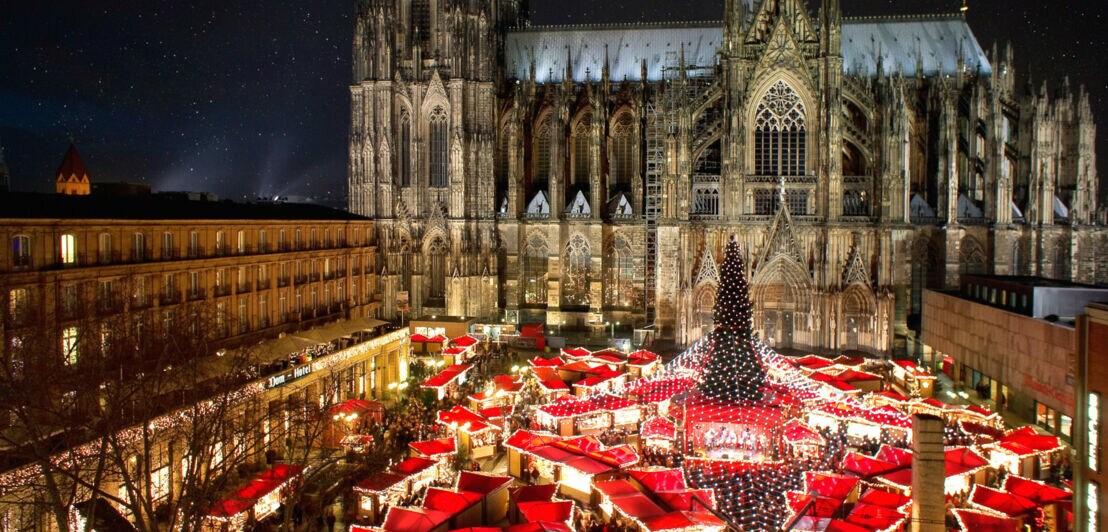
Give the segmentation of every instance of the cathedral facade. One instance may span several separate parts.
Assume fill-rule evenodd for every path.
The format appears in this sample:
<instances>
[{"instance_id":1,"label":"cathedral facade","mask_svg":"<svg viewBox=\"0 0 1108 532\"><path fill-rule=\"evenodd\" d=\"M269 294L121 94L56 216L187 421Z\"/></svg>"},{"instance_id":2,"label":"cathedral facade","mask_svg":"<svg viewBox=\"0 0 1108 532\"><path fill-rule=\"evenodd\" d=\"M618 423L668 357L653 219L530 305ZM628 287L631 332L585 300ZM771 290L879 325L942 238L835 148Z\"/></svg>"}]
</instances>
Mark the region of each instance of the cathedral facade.
<instances>
[{"instance_id":1,"label":"cathedral facade","mask_svg":"<svg viewBox=\"0 0 1108 532\"><path fill-rule=\"evenodd\" d=\"M802 349L848 349L889 354L919 309L922 289L957 287L961 274L1037 275L1086 283L1108 283L1108 264L1098 264L1108 242L1098 204L1094 125L1088 95L1061 82L1051 89L1017 84L1011 50L984 52L962 15L844 19L837 0L825 0L815 13L799 0L725 0L723 22L549 27L530 27L525 0L361 0L355 29L349 186L350 210L377 219L384 316L398 314L398 295L407 292L412 314L444 314L605 331L612 325L653 328L656 335L683 344L696 340L711 327L722 248L732 235L741 242L755 304L755 329L772 345Z\"/></svg>"}]
</instances>

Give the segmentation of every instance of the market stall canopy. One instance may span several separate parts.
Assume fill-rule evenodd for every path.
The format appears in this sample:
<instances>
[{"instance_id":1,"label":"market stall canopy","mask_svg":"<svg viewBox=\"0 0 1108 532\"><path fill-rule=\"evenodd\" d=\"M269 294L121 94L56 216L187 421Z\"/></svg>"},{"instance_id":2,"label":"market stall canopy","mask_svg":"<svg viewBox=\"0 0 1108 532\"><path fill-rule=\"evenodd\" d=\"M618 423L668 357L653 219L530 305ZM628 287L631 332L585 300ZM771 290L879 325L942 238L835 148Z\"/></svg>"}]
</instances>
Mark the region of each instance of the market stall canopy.
<instances>
[{"instance_id":1,"label":"market stall canopy","mask_svg":"<svg viewBox=\"0 0 1108 532\"><path fill-rule=\"evenodd\" d=\"M792 491L786 492L786 501L791 511L795 515L811 504L804 516L819 518L828 518L837 514L842 506L843 500L838 498L808 494Z\"/></svg>"},{"instance_id":2,"label":"market stall canopy","mask_svg":"<svg viewBox=\"0 0 1108 532\"><path fill-rule=\"evenodd\" d=\"M559 357L555 357L548 359L537 356L528 361L529 364L534 367L558 367L563 365L567 362Z\"/></svg>"},{"instance_id":3,"label":"market stall canopy","mask_svg":"<svg viewBox=\"0 0 1108 532\"><path fill-rule=\"evenodd\" d=\"M456 439L452 437L446 438L420 441L409 443L409 448L421 455L425 457L435 457L456 452Z\"/></svg>"},{"instance_id":4,"label":"market stall canopy","mask_svg":"<svg viewBox=\"0 0 1108 532\"><path fill-rule=\"evenodd\" d=\"M1042 482L1013 475L1008 475L1005 480L1003 487L1004 491L1026 498L1040 505L1049 504L1055 502L1071 500L1073 496L1072 491L1048 485Z\"/></svg>"},{"instance_id":5,"label":"market stall canopy","mask_svg":"<svg viewBox=\"0 0 1108 532\"><path fill-rule=\"evenodd\" d=\"M421 384L421 388L427 388L438 389L452 382L456 379L465 374L472 366L472 364L456 364L448 367L439 373L429 378Z\"/></svg>"},{"instance_id":6,"label":"market stall canopy","mask_svg":"<svg viewBox=\"0 0 1108 532\"><path fill-rule=\"evenodd\" d=\"M428 488L424 497L423 508L437 511L446 512L452 516L459 514L463 511L479 501L483 498L482 494L466 491L461 491L449 490L433 487Z\"/></svg>"},{"instance_id":7,"label":"market stall canopy","mask_svg":"<svg viewBox=\"0 0 1108 532\"><path fill-rule=\"evenodd\" d=\"M294 335L285 334L283 336L262 342L256 348L259 355L259 359L268 362L288 360L292 356L312 347L322 345L322 342L314 341Z\"/></svg>"},{"instance_id":8,"label":"market stall canopy","mask_svg":"<svg viewBox=\"0 0 1108 532\"><path fill-rule=\"evenodd\" d=\"M1021 528L1021 523L1019 519L1015 519L1003 516L993 512L988 512L976 510L955 508L952 511L961 529L968 531L999 532L1018 532Z\"/></svg>"},{"instance_id":9,"label":"market stall canopy","mask_svg":"<svg viewBox=\"0 0 1108 532\"><path fill-rule=\"evenodd\" d=\"M558 484L539 484L537 485L530 485L511 488L509 498L517 503L539 501L551 501L558 489Z\"/></svg>"},{"instance_id":10,"label":"market stall canopy","mask_svg":"<svg viewBox=\"0 0 1108 532\"><path fill-rule=\"evenodd\" d=\"M479 343L479 340L476 338L467 334L453 339L449 343L454 346L465 348L473 346Z\"/></svg>"},{"instance_id":11,"label":"market stall canopy","mask_svg":"<svg viewBox=\"0 0 1108 532\"><path fill-rule=\"evenodd\" d=\"M505 529L505 532L573 532L571 528L564 522L541 522L537 523L528 523L513 525Z\"/></svg>"},{"instance_id":12,"label":"market stall canopy","mask_svg":"<svg viewBox=\"0 0 1108 532\"><path fill-rule=\"evenodd\" d=\"M389 468L394 472L407 476L411 476L422 472L438 464L438 461L422 457L410 457Z\"/></svg>"},{"instance_id":13,"label":"market stall canopy","mask_svg":"<svg viewBox=\"0 0 1108 532\"><path fill-rule=\"evenodd\" d=\"M859 497L858 502L868 504L889 508L902 509L913 501L910 497L880 489L872 488L866 491Z\"/></svg>"},{"instance_id":14,"label":"market stall canopy","mask_svg":"<svg viewBox=\"0 0 1108 532\"><path fill-rule=\"evenodd\" d=\"M824 445L826 440L816 431L798 419L791 419L783 426L783 437L787 443L793 444Z\"/></svg>"},{"instance_id":15,"label":"market stall canopy","mask_svg":"<svg viewBox=\"0 0 1108 532\"><path fill-rule=\"evenodd\" d=\"M584 359L590 357L592 353L588 349L581 347L576 347L574 348L563 348L561 351L562 354L568 357L575 359Z\"/></svg>"},{"instance_id":16,"label":"market stall canopy","mask_svg":"<svg viewBox=\"0 0 1108 532\"><path fill-rule=\"evenodd\" d=\"M360 481L354 485L353 489L358 492L367 493L382 493L390 489L399 484L408 478L408 476L389 472L378 472Z\"/></svg>"},{"instance_id":17,"label":"market stall canopy","mask_svg":"<svg viewBox=\"0 0 1108 532\"><path fill-rule=\"evenodd\" d=\"M410 532L430 532L449 520L452 516L450 513L422 508L391 507L381 527L383 531Z\"/></svg>"},{"instance_id":18,"label":"market stall canopy","mask_svg":"<svg viewBox=\"0 0 1108 532\"><path fill-rule=\"evenodd\" d=\"M467 471L461 471L455 486L455 490L474 492L485 495L508 486L512 481L511 477L503 476Z\"/></svg>"},{"instance_id":19,"label":"market stall canopy","mask_svg":"<svg viewBox=\"0 0 1108 532\"><path fill-rule=\"evenodd\" d=\"M1010 517L1019 517L1031 514L1038 506L1035 502L1021 496L998 490L982 485L974 485L969 498L969 503L974 507L1001 513Z\"/></svg>"},{"instance_id":20,"label":"market stall canopy","mask_svg":"<svg viewBox=\"0 0 1108 532\"><path fill-rule=\"evenodd\" d=\"M661 439L672 440L676 438L676 428L674 423L671 419L664 417L655 417L643 423L640 433L640 437L644 439Z\"/></svg>"},{"instance_id":21,"label":"market stall canopy","mask_svg":"<svg viewBox=\"0 0 1108 532\"><path fill-rule=\"evenodd\" d=\"M827 472L819 472L809 471L805 473L804 482L806 493L843 500L847 498L852 491L857 487L860 479L839 474Z\"/></svg>"},{"instance_id":22,"label":"market stall canopy","mask_svg":"<svg viewBox=\"0 0 1108 532\"><path fill-rule=\"evenodd\" d=\"M871 530L895 530L907 519L907 515L891 508L864 503L857 503L845 520L849 523L861 526Z\"/></svg>"},{"instance_id":23,"label":"market stall canopy","mask_svg":"<svg viewBox=\"0 0 1108 532\"><path fill-rule=\"evenodd\" d=\"M843 457L840 464L841 469L846 472L854 474L862 478L868 478L897 470L903 467L897 464L883 461L863 454L858 452L848 452Z\"/></svg>"},{"instance_id":24,"label":"market stall canopy","mask_svg":"<svg viewBox=\"0 0 1108 532\"><path fill-rule=\"evenodd\" d=\"M439 423L470 434L475 434L491 430L500 430L500 428L491 423L488 419L479 414L462 406L456 406L448 411L439 411L437 414L437 419Z\"/></svg>"},{"instance_id":25,"label":"market stall canopy","mask_svg":"<svg viewBox=\"0 0 1108 532\"><path fill-rule=\"evenodd\" d=\"M217 502L206 512L207 516L224 519L234 517L250 509L263 497L287 484L290 480L301 474L305 470L302 466L286 464L277 464L264 472L248 483L236 490L231 496Z\"/></svg>"},{"instance_id":26,"label":"market stall canopy","mask_svg":"<svg viewBox=\"0 0 1108 532\"><path fill-rule=\"evenodd\" d=\"M518 502L517 506L522 517L529 522L563 522L567 521L571 518L574 505L572 501L564 500L556 501L528 501Z\"/></svg>"}]
</instances>

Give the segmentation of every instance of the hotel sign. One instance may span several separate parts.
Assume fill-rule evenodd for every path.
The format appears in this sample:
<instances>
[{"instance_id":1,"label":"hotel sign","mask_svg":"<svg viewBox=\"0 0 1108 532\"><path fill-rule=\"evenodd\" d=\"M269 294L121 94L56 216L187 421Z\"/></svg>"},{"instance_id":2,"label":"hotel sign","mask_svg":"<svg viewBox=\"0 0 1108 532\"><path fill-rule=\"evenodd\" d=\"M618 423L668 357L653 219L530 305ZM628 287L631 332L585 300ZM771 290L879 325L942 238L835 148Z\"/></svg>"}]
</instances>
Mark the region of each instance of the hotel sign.
<instances>
[{"instance_id":1,"label":"hotel sign","mask_svg":"<svg viewBox=\"0 0 1108 532\"><path fill-rule=\"evenodd\" d=\"M307 364L288 370L282 372L276 375L268 377L266 388L271 389L291 382L310 374L312 370L311 364Z\"/></svg>"}]
</instances>

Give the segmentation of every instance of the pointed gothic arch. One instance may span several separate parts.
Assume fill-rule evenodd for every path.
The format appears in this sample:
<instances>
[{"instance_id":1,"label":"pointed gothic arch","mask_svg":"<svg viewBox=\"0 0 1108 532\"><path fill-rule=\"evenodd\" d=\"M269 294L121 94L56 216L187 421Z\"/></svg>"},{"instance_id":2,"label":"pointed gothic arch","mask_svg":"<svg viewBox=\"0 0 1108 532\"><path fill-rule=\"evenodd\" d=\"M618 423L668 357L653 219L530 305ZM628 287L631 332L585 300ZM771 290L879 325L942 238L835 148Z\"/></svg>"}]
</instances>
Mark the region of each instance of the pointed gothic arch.
<instances>
[{"instance_id":1,"label":"pointed gothic arch","mask_svg":"<svg viewBox=\"0 0 1108 532\"><path fill-rule=\"evenodd\" d=\"M574 234L567 243L564 250L562 260L563 267L561 283L562 299L562 305L566 307L589 307L591 300L590 288L591 274L591 249L586 239L579 234Z\"/></svg>"},{"instance_id":2,"label":"pointed gothic arch","mask_svg":"<svg viewBox=\"0 0 1108 532\"><path fill-rule=\"evenodd\" d=\"M755 330L762 331L762 338L773 345L790 346L794 343L795 333L807 330L811 301L809 296L811 289L811 281L805 268L788 254L777 254L759 266L751 282L752 292L751 294L755 309Z\"/></svg>"},{"instance_id":3,"label":"pointed gothic arch","mask_svg":"<svg viewBox=\"0 0 1108 532\"><path fill-rule=\"evenodd\" d=\"M753 109L752 124L753 169L755 174L765 176L797 176L807 174L808 140L807 119L808 107L794 87L782 79L779 79L762 92Z\"/></svg>"},{"instance_id":4,"label":"pointed gothic arch","mask_svg":"<svg viewBox=\"0 0 1108 532\"><path fill-rule=\"evenodd\" d=\"M962 239L959 246L960 254L960 258L959 262L962 274L983 274L987 273L987 257L983 247L977 239L970 235L965 235Z\"/></svg>"},{"instance_id":5,"label":"pointed gothic arch","mask_svg":"<svg viewBox=\"0 0 1108 532\"><path fill-rule=\"evenodd\" d=\"M571 171L568 187L588 186L592 173L593 163L591 154L593 121L593 113L587 108L579 112L574 121L571 129L570 156L570 165Z\"/></svg>"},{"instance_id":6,"label":"pointed gothic arch","mask_svg":"<svg viewBox=\"0 0 1108 532\"><path fill-rule=\"evenodd\" d=\"M522 271L523 304L529 306L547 306L547 285L549 248L544 237L539 234L533 234L529 238L522 257L523 266Z\"/></svg>"},{"instance_id":7,"label":"pointed gothic arch","mask_svg":"<svg viewBox=\"0 0 1108 532\"><path fill-rule=\"evenodd\" d=\"M614 114L610 127L611 146L609 153L609 194L619 191L630 192L631 184L638 171L636 151L637 139L636 128L633 111L626 109Z\"/></svg>"},{"instance_id":8,"label":"pointed gothic arch","mask_svg":"<svg viewBox=\"0 0 1108 532\"><path fill-rule=\"evenodd\" d=\"M927 234L920 234L913 242L910 253L911 280L909 314L918 315L922 312L922 295L924 290L930 288L937 288L941 286L943 277L943 249Z\"/></svg>"},{"instance_id":9,"label":"pointed gothic arch","mask_svg":"<svg viewBox=\"0 0 1108 532\"><path fill-rule=\"evenodd\" d=\"M426 278L425 284L427 288L427 306L443 306L445 301L445 294L446 278L449 273L447 269L447 259L449 248L447 241L442 233L436 230L426 234L423 255L427 263L424 268L424 274Z\"/></svg>"},{"instance_id":10,"label":"pointed gothic arch","mask_svg":"<svg viewBox=\"0 0 1108 532\"><path fill-rule=\"evenodd\" d=\"M552 113L548 107L538 114L532 131L531 162L531 185L544 188L549 184L552 167L553 134Z\"/></svg>"},{"instance_id":11,"label":"pointed gothic arch","mask_svg":"<svg viewBox=\"0 0 1108 532\"><path fill-rule=\"evenodd\" d=\"M605 264L604 302L606 307L613 308L630 308L641 303L642 293L635 281L635 270L634 265L635 255L631 246L623 235L615 234L609 240L604 254Z\"/></svg>"}]
</instances>

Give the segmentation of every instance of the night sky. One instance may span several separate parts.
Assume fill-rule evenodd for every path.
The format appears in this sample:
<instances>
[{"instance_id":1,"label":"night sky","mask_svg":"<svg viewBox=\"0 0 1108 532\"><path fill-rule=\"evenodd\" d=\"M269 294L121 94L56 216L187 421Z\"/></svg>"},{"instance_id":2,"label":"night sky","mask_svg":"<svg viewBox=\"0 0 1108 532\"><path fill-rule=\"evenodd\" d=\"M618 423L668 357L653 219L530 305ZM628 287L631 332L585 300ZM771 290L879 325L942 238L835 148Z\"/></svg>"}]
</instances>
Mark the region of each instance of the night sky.
<instances>
[{"instance_id":1,"label":"night sky","mask_svg":"<svg viewBox=\"0 0 1108 532\"><path fill-rule=\"evenodd\" d=\"M0 142L12 174L13 189L52 191L54 174L72 134L94 181L147 182L157 190L207 190L228 198L282 195L344 196L349 113L348 94L354 0L117 1L111 2L18 0L0 16ZM1097 143L1102 184L1108 173L1108 32L1104 32L1106 7L1101 0L1046 2L1039 0L970 0L969 22L984 49L1011 39L1017 55L1017 72L1025 82L1029 70L1037 87L1045 79L1055 88L1068 73L1073 84L1085 83L1101 130ZM532 0L534 24L720 19L723 0L616 0ZM954 12L961 4L956 0L841 1L846 15Z\"/></svg>"}]
</instances>

